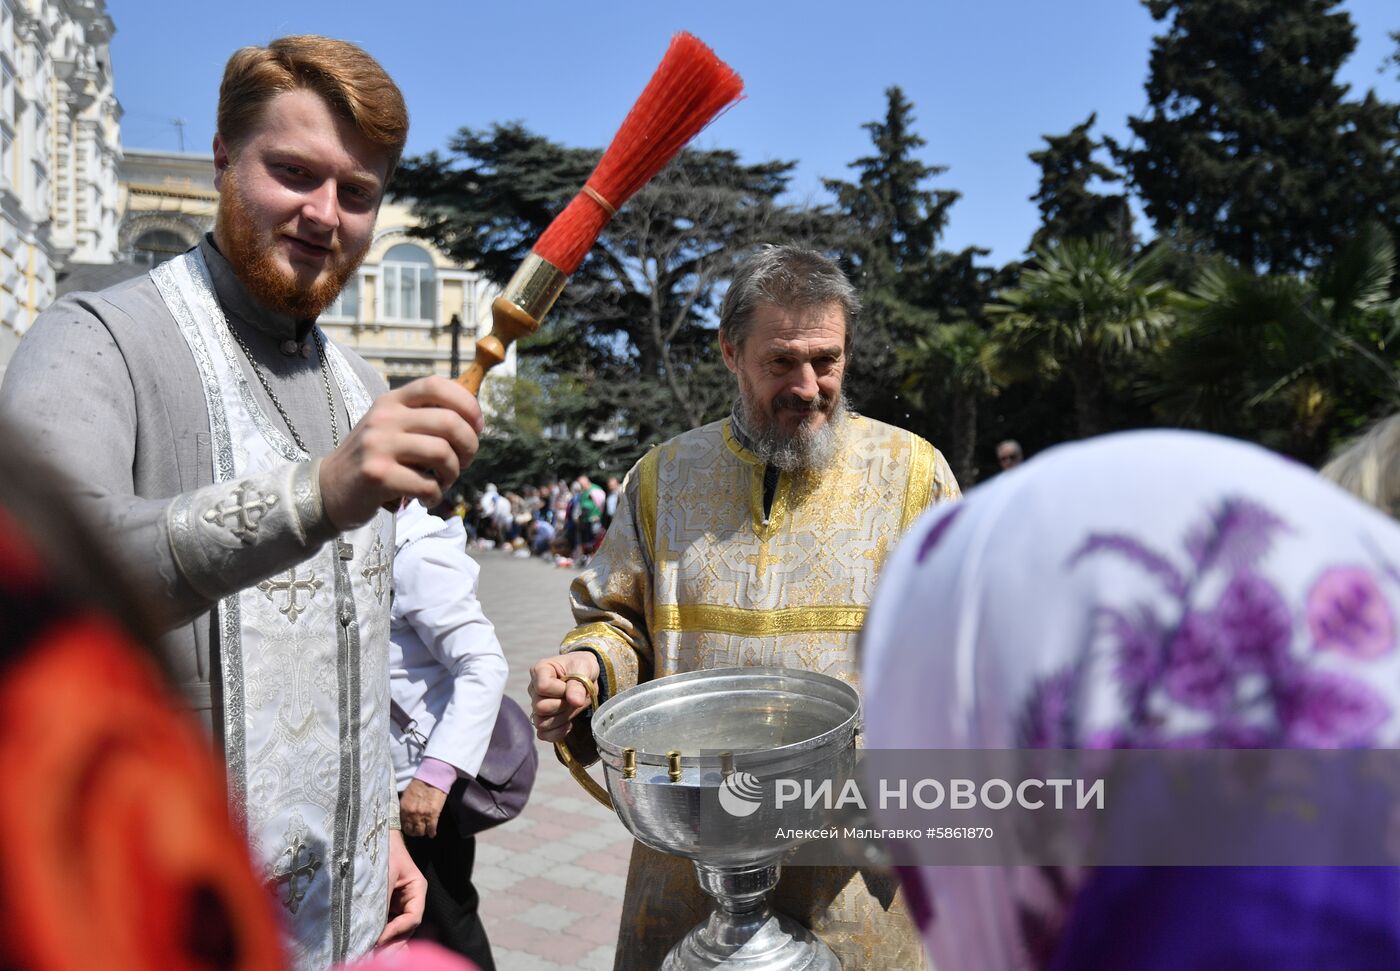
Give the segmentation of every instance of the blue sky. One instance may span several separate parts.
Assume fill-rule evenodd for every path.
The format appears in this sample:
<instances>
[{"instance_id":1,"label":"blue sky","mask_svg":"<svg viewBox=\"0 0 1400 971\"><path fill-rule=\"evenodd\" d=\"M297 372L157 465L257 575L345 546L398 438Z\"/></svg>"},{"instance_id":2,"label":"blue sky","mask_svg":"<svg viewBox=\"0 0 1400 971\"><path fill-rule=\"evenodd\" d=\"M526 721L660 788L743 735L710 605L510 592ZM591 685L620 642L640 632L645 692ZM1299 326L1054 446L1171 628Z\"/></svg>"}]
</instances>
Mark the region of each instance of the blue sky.
<instances>
[{"instance_id":1,"label":"blue sky","mask_svg":"<svg viewBox=\"0 0 1400 971\"><path fill-rule=\"evenodd\" d=\"M168 0L108 0L117 31L111 50L126 147L175 150L179 141L173 119L183 118L186 151L209 151L221 67L234 48L291 33L317 32L355 40L376 56L402 87L412 115L410 154L443 147L456 128L515 119L562 143L602 147L610 138L677 30L690 30L708 43L746 79L746 99L701 134L698 145L737 149L746 161L798 160L795 196L823 201L822 177L847 177L847 165L871 148L862 124L883 115L886 87L898 83L914 104L926 162L950 166L937 185L962 191L943 243L951 250L974 244L990 248L997 263L1019 257L1039 218L1032 202L1038 174L1026 154L1042 145L1041 134L1064 132L1096 110L1101 131L1127 138L1126 117L1142 111L1148 52L1156 24L1136 0L954 0L835 2L824 0L691 0L611 0L589 4L542 0L530 3L325 0L241 0L237 5ZM1400 71L1378 72L1400 23L1397 0L1348 0L1343 5L1357 25L1359 47L1342 76L1358 92L1372 87L1389 100L1400 101Z\"/></svg>"}]
</instances>

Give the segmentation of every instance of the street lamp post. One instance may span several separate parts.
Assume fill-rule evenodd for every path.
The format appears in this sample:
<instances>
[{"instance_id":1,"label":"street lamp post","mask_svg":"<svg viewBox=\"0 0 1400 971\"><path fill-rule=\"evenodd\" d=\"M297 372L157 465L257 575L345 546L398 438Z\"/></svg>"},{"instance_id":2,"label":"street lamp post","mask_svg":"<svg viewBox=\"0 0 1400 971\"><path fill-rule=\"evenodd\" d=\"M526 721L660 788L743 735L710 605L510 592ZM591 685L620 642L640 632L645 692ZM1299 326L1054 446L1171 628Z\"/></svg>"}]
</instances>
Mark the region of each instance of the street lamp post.
<instances>
[{"instance_id":1,"label":"street lamp post","mask_svg":"<svg viewBox=\"0 0 1400 971\"><path fill-rule=\"evenodd\" d=\"M460 315L453 313L448 326L451 336L450 364L451 376L454 380L458 378L460 373L460 365L459 342L462 325Z\"/></svg>"}]
</instances>

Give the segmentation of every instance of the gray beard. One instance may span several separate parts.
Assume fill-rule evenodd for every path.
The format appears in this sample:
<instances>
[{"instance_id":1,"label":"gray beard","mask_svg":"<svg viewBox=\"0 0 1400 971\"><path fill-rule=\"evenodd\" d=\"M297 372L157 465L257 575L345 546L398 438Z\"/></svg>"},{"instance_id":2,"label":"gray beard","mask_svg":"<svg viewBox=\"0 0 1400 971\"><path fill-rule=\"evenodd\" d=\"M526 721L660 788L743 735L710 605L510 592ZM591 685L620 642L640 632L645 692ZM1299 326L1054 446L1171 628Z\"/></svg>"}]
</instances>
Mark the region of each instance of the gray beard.
<instances>
[{"instance_id":1,"label":"gray beard","mask_svg":"<svg viewBox=\"0 0 1400 971\"><path fill-rule=\"evenodd\" d=\"M839 454L849 414L846 399L842 394L833 410L819 428L812 430L802 427L793 436L788 436L775 426L767 424L752 413L742 395L739 402L740 415L753 452L765 464L787 473L825 470L834 465Z\"/></svg>"}]
</instances>

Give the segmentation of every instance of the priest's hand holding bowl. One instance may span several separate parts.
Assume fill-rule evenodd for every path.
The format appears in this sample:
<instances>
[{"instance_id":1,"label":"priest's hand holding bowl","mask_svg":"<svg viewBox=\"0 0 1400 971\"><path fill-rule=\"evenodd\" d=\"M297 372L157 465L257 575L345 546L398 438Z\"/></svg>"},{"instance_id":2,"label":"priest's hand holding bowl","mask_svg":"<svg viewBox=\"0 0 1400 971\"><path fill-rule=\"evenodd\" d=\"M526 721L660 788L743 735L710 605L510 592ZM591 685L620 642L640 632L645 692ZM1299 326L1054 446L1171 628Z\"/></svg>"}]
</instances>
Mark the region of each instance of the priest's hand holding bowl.
<instances>
[{"instance_id":1,"label":"priest's hand holding bowl","mask_svg":"<svg viewBox=\"0 0 1400 971\"><path fill-rule=\"evenodd\" d=\"M598 657L590 651L581 650L547 657L532 665L529 691L532 702L532 718L539 739L546 742L560 741L568 734L573 718L590 706L589 691L579 681L565 681L567 675L581 675L596 684L600 673Z\"/></svg>"}]
</instances>

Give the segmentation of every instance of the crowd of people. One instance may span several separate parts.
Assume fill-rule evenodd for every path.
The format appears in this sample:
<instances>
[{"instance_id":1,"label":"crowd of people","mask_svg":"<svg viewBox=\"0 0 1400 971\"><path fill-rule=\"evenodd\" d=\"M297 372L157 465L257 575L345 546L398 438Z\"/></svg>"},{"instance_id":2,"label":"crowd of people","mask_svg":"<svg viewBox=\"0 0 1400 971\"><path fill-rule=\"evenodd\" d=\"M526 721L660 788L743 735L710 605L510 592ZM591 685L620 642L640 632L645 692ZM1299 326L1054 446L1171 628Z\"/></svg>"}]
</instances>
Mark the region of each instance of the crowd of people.
<instances>
[{"instance_id":1,"label":"crowd of people","mask_svg":"<svg viewBox=\"0 0 1400 971\"><path fill-rule=\"evenodd\" d=\"M395 83L362 48L322 37L290 37L233 54L220 91L214 158L220 205L214 233L138 281L59 301L27 333L0 386L0 446L19 473L0 480L0 767L10 785L0 802L0 968L327 968L371 958L414 969L494 967L470 878L478 820L463 806L509 724L505 657L478 601L470 542L584 567L569 590L575 626L529 672L534 734L584 765L596 759L590 706L655 678L733 665L801 668L862 689L871 748L1393 748L1399 740L1400 525L1326 479L1395 514L1400 425L1387 421L1320 475L1254 446L1190 432L1135 432L1049 449L1026 462L1015 441L997 447L1002 474L963 496L943 455L920 435L855 414L841 393L846 364L858 344L861 297L833 259L803 245L766 245L740 260L721 305L717 348L735 381L732 413L647 451L620 482L557 481L503 493L491 484L454 518L429 514L476 456L483 425L475 396L436 376L395 389L315 325L369 248L379 203L407 138L407 112ZM1039 869L785 867L774 900L851 971L1400 967L1400 868ZM652 971L709 907L689 862L636 844L631 852L615 968ZM427 928L458 957L404 947ZM747 940L705 943L734 957Z\"/></svg>"},{"instance_id":2,"label":"crowd of people","mask_svg":"<svg viewBox=\"0 0 1400 971\"><path fill-rule=\"evenodd\" d=\"M618 478L608 478L605 489L581 474L571 482L561 479L536 486L526 485L517 491L500 492L494 483L488 483L473 504L465 500L456 504L453 512L462 518L476 549L501 549L514 551L516 555L546 557L559 567L585 567L601 545L615 513L621 486Z\"/></svg>"}]
</instances>

